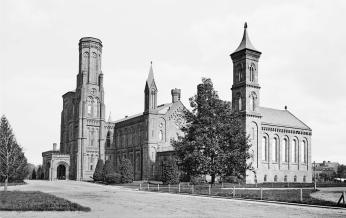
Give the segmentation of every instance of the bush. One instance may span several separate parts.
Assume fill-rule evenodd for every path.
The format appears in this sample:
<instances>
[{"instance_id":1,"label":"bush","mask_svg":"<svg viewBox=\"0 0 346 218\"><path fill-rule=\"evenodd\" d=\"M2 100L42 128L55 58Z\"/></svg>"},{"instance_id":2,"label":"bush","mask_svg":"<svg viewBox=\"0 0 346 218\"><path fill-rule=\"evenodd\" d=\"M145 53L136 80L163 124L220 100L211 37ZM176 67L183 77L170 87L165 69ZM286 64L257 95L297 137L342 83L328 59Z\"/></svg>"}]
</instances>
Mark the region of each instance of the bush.
<instances>
[{"instance_id":1,"label":"bush","mask_svg":"<svg viewBox=\"0 0 346 218\"><path fill-rule=\"evenodd\" d=\"M108 174L105 176L105 182L109 184L120 184L122 182L122 178L121 174L113 172L114 173Z\"/></svg>"},{"instance_id":2,"label":"bush","mask_svg":"<svg viewBox=\"0 0 346 218\"><path fill-rule=\"evenodd\" d=\"M165 184L175 184L179 183L179 172L178 167L175 161L176 160L169 160L168 162L164 163L163 167L162 178L162 182Z\"/></svg>"},{"instance_id":3,"label":"bush","mask_svg":"<svg viewBox=\"0 0 346 218\"><path fill-rule=\"evenodd\" d=\"M121 163L120 164L120 173L122 177L122 183L132 183L134 179L134 172L133 167L130 160L128 159L122 159Z\"/></svg>"},{"instance_id":4,"label":"bush","mask_svg":"<svg viewBox=\"0 0 346 218\"><path fill-rule=\"evenodd\" d=\"M105 181L105 179L106 175L115 173L115 170L114 170L112 162L110 160L106 160L104 165L103 168L103 176L104 176L103 180Z\"/></svg>"},{"instance_id":5,"label":"bush","mask_svg":"<svg viewBox=\"0 0 346 218\"><path fill-rule=\"evenodd\" d=\"M93 180L96 181L102 181L104 180L104 176L103 171L104 164L102 159L98 159L98 160L93 176Z\"/></svg>"},{"instance_id":6,"label":"bush","mask_svg":"<svg viewBox=\"0 0 346 218\"><path fill-rule=\"evenodd\" d=\"M207 183L206 178L205 180L205 176L199 175L195 175L197 176L191 176L190 179L190 183L194 185L204 184Z\"/></svg>"},{"instance_id":7,"label":"bush","mask_svg":"<svg viewBox=\"0 0 346 218\"><path fill-rule=\"evenodd\" d=\"M242 181L242 179L241 179L236 176L226 176L222 178L222 182L227 183L241 183Z\"/></svg>"}]
</instances>

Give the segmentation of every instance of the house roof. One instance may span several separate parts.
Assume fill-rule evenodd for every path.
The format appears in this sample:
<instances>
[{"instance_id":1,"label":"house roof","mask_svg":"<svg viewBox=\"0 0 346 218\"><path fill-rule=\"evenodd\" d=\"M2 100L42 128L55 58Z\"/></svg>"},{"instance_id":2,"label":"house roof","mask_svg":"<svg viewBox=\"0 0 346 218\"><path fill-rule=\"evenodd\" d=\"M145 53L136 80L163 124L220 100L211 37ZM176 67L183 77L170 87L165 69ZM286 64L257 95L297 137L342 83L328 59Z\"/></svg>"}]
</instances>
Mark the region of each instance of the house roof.
<instances>
[{"instance_id":1,"label":"house roof","mask_svg":"<svg viewBox=\"0 0 346 218\"><path fill-rule=\"evenodd\" d=\"M272 109L274 108L259 107L260 112L262 116L262 123L265 124L280 126L296 128L310 130L311 132L311 128L304 123L295 116L289 111L285 109L286 110Z\"/></svg>"}]
</instances>

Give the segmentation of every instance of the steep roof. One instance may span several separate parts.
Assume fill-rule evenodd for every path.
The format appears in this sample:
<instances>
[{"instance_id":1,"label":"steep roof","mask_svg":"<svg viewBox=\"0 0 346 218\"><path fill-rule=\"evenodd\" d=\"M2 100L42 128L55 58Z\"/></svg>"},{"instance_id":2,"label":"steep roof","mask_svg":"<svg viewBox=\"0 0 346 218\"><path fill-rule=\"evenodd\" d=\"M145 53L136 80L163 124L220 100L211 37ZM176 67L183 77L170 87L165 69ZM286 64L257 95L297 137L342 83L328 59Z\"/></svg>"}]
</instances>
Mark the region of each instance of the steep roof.
<instances>
[{"instance_id":1,"label":"steep roof","mask_svg":"<svg viewBox=\"0 0 346 218\"><path fill-rule=\"evenodd\" d=\"M274 109L270 108L263 107L259 107L260 112L262 116L262 122L263 124L267 124L279 126L289 127L302 129L311 130L311 128L304 123L295 116L292 113L285 109L285 110Z\"/></svg>"},{"instance_id":2,"label":"steep roof","mask_svg":"<svg viewBox=\"0 0 346 218\"><path fill-rule=\"evenodd\" d=\"M146 83L148 87L151 87L154 82L155 86L156 88L156 84L155 84L153 71L152 62L151 63L150 68L146 82Z\"/></svg>"},{"instance_id":3,"label":"steep roof","mask_svg":"<svg viewBox=\"0 0 346 218\"><path fill-rule=\"evenodd\" d=\"M244 31L242 40L240 44L236 50L233 52L235 53L242 50L247 49L248 49L259 52L259 51L255 49L255 48L252 44L249 38L247 31L247 24L245 21L244 27Z\"/></svg>"}]
</instances>

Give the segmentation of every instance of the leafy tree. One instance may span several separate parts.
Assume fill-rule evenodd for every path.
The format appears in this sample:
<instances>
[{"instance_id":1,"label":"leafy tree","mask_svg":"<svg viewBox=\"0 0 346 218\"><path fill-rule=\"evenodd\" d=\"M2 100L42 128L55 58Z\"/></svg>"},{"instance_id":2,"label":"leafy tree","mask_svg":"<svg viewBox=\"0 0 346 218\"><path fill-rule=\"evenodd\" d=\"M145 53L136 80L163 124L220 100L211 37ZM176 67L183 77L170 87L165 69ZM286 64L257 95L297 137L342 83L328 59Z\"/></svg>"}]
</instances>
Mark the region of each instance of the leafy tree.
<instances>
[{"instance_id":1,"label":"leafy tree","mask_svg":"<svg viewBox=\"0 0 346 218\"><path fill-rule=\"evenodd\" d=\"M31 177L32 180L36 180L36 171L37 170L33 169Z\"/></svg>"},{"instance_id":2,"label":"leafy tree","mask_svg":"<svg viewBox=\"0 0 346 218\"><path fill-rule=\"evenodd\" d=\"M176 161L177 160L171 159L169 160L163 164L162 181L165 184L175 184L179 183L179 179L180 175L179 170Z\"/></svg>"},{"instance_id":3,"label":"leafy tree","mask_svg":"<svg viewBox=\"0 0 346 218\"><path fill-rule=\"evenodd\" d=\"M111 174L115 172L115 170L114 170L112 162L110 160L106 160L104 165L103 167L103 171L104 181L106 177L108 174Z\"/></svg>"},{"instance_id":4,"label":"leafy tree","mask_svg":"<svg viewBox=\"0 0 346 218\"><path fill-rule=\"evenodd\" d=\"M42 165L39 165L37 171L36 179L42 180L43 178L44 180L44 175Z\"/></svg>"},{"instance_id":5,"label":"leafy tree","mask_svg":"<svg viewBox=\"0 0 346 218\"><path fill-rule=\"evenodd\" d=\"M19 144L18 144L12 131L12 129L6 117L2 115L1 119L0 132L0 172L1 180L4 180L5 183L4 190L7 191L8 182L17 181L23 181L26 176L27 176L29 172L27 166L27 160Z\"/></svg>"},{"instance_id":6,"label":"leafy tree","mask_svg":"<svg viewBox=\"0 0 346 218\"><path fill-rule=\"evenodd\" d=\"M105 182L109 184L120 184L122 180L122 178L121 174L113 172L114 173L112 173L105 175Z\"/></svg>"},{"instance_id":7,"label":"leafy tree","mask_svg":"<svg viewBox=\"0 0 346 218\"><path fill-rule=\"evenodd\" d=\"M338 166L337 173L337 177L342 178L346 178L346 165L341 164L341 165Z\"/></svg>"},{"instance_id":8,"label":"leafy tree","mask_svg":"<svg viewBox=\"0 0 346 218\"><path fill-rule=\"evenodd\" d=\"M202 83L197 86L197 94L189 99L192 112L184 111L183 116L186 121L186 125L182 128L183 136L179 136L177 140L173 142L176 154L181 164L182 169L190 176L207 175L211 175L212 179L211 183L215 183L215 177L219 176L223 177L228 176L233 176L244 177L246 170L252 170L252 166L247 161L251 156L249 150L250 146L249 141L241 124L242 117L238 114L232 112L231 103L220 99L217 93L214 89L212 81L206 78L202 78Z\"/></svg>"},{"instance_id":9,"label":"leafy tree","mask_svg":"<svg viewBox=\"0 0 346 218\"><path fill-rule=\"evenodd\" d=\"M132 164L130 160L125 158L121 160L120 167L120 173L122 176L122 183L132 183L134 179L134 172Z\"/></svg>"},{"instance_id":10,"label":"leafy tree","mask_svg":"<svg viewBox=\"0 0 346 218\"><path fill-rule=\"evenodd\" d=\"M98 159L98 160L93 176L93 180L96 181L102 181L104 180L104 176L103 172L104 164L102 159Z\"/></svg>"}]
</instances>

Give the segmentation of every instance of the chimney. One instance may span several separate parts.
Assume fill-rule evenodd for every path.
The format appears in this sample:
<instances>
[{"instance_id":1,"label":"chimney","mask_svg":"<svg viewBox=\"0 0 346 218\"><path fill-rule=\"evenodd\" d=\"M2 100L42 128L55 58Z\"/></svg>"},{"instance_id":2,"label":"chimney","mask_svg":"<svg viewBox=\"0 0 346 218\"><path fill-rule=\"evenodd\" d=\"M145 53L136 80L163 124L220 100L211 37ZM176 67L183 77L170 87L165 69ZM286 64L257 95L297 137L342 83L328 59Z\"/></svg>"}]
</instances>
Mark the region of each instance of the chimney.
<instances>
[{"instance_id":1,"label":"chimney","mask_svg":"<svg viewBox=\"0 0 346 218\"><path fill-rule=\"evenodd\" d=\"M180 101L181 94L181 90L176 88L171 90L172 99L172 103L176 103L174 102Z\"/></svg>"},{"instance_id":2,"label":"chimney","mask_svg":"<svg viewBox=\"0 0 346 218\"><path fill-rule=\"evenodd\" d=\"M53 151L57 151L57 143L53 143Z\"/></svg>"}]
</instances>

